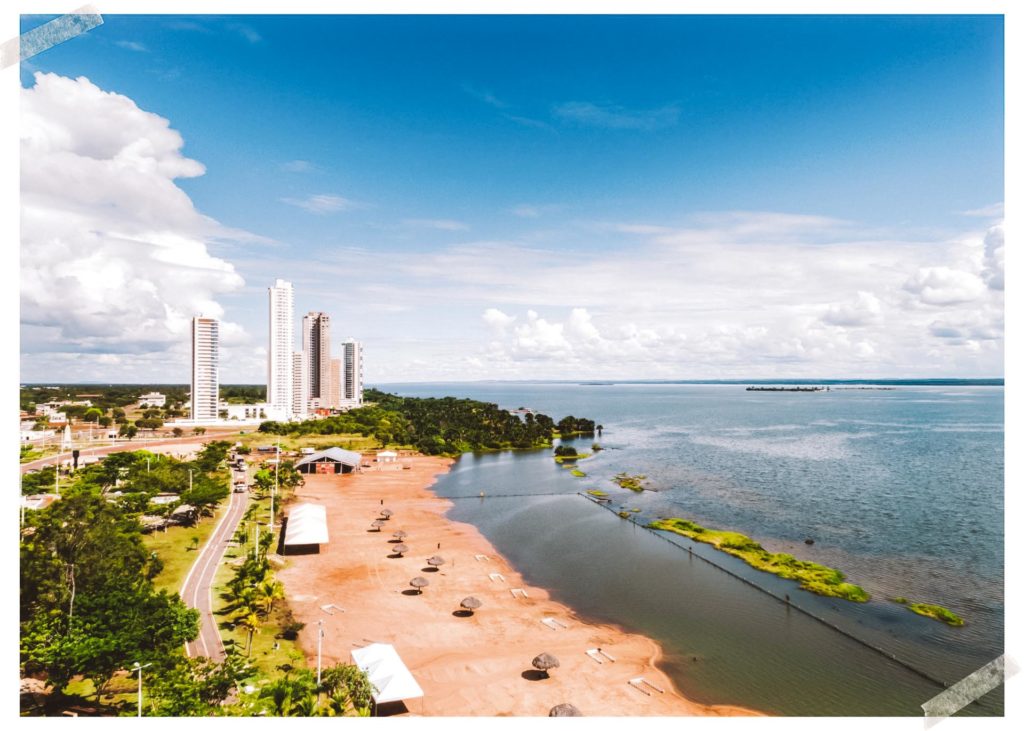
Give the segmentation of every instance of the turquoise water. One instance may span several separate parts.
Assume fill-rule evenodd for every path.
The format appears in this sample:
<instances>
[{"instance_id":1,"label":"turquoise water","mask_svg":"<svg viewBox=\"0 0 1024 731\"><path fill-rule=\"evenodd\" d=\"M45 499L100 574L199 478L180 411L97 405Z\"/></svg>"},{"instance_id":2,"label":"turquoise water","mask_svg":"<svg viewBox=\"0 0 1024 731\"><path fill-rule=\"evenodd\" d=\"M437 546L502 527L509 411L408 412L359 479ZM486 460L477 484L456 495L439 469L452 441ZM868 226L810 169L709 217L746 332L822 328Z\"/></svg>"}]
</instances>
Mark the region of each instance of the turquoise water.
<instances>
[{"instance_id":1,"label":"turquoise water","mask_svg":"<svg viewBox=\"0 0 1024 731\"><path fill-rule=\"evenodd\" d=\"M667 652L663 667L687 695L704 702L738 704L786 715L914 715L941 687L689 554L688 549L782 597L940 681L953 682L1003 653L1003 389L999 387L901 387L890 390L841 389L818 393L746 392L742 386L509 384L389 384L385 390L412 396L454 395L542 411L556 418L569 414L593 418L606 427L600 441L605 450L579 464L588 477L576 478L555 464L547 450L463 456L435 488L440 495L457 498L450 517L475 524L522 573L585 616L616 623L656 638ZM639 508L638 522L661 516L690 517L705 525L744 532L770 548L838 568L873 595L872 602L858 604L816 596L707 547L676 536L666 541L575 494L593 487L610 493L615 507ZM947 606L967 620L959 629L916 615L886 599L896 596ZM646 474L648 490L639 495L617 487L609 479L620 471ZM999 689L964 711L972 715L1002 714L1002 693Z\"/></svg>"}]
</instances>

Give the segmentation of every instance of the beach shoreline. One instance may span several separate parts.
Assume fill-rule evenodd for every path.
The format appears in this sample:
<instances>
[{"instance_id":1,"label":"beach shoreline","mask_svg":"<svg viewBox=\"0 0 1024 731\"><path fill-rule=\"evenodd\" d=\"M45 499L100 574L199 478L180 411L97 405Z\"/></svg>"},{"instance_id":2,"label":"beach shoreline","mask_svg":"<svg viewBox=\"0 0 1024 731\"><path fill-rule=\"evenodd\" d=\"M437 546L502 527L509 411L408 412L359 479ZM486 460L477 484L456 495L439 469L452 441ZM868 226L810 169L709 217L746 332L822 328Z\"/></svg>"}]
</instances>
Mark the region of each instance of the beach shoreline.
<instances>
[{"instance_id":1,"label":"beach shoreline","mask_svg":"<svg viewBox=\"0 0 1024 731\"><path fill-rule=\"evenodd\" d=\"M653 640L612 625L580 618L571 608L552 600L545 589L524 583L521 576L474 526L447 518L452 502L436 496L430 488L451 466L453 459L410 455L397 464L350 475L310 475L292 503L311 502L326 507L330 542L317 553L285 556L286 566L277 572L296 620L306 624L298 642L312 668L317 664L317 623L323 620L322 664L349 662L351 649L375 642L392 643L424 691L424 698L406 701L405 710L413 716L546 716L552 706L571 702L586 716L760 715L741 707L704 705L685 698L657 665L663 649ZM531 667L531 659L545 651L561 661L546 679ZM404 530L409 551L400 559L391 552L394 531ZM460 610L460 602L469 595L480 599L483 607L470 614ZM383 507L394 512L379 533L370 527ZM415 577L426 578L430 583L418 594L408 582ZM435 553L446 559L436 572L425 561ZM647 681L636 687L627 682L640 676Z\"/></svg>"}]
</instances>

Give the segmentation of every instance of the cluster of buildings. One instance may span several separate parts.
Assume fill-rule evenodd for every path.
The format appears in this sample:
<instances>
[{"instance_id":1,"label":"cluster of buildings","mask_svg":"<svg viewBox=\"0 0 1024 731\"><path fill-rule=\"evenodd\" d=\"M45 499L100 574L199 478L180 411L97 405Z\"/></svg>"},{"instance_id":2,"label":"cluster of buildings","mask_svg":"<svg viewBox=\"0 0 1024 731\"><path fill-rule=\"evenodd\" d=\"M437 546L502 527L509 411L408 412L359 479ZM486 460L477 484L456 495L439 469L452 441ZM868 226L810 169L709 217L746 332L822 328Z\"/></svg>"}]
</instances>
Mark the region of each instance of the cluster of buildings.
<instances>
[{"instance_id":1,"label":"cluster of buildings","mask_svg":"<svg viewBox=\"0 0 1024 731\"><path fill-rule=\"evenodd\" d=\"M269 419L278 421L299 420L361 406L363 399L363 361L361 344L353 339L342 340L337 352L332 348L331 317L325 312L310 312L302 317L301 349L295 349L294 291L290 282L278 279L269 289L269 321L267 399L263 404L226 404L219 401L219 323L215 318L194 317L192 325L191 423L258 421Z\"/></svg>"}]
</instances>

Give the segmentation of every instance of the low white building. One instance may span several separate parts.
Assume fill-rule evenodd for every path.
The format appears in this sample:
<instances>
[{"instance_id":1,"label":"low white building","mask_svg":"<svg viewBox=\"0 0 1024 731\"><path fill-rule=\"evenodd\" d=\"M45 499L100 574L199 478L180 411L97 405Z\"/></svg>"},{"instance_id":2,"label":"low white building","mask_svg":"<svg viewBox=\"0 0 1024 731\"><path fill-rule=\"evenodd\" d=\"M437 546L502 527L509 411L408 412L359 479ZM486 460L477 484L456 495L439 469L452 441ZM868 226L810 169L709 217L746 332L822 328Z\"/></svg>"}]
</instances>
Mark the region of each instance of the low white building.
<instances>
[{"instance_id":1,"label":"low white building","mask_svg":"<svg viewBox=\"0 0 1024 731\"><path fill-rule=\"evenodd\" d=\"M157 392L150 392L139 397L137 404L139 408L152 407L163 408L166 404L166 397L164 394Z\"/></svg>"},{"instance_id":2,"label":"low white building","mask_svg":"<svg viewBox=\"0 0 1024 731\"><path fill-rule=\"evenodd\" d=\"M52 430L41 430L37 431L29 430L21 430L20 435L20 439L21 443L34 443L43 441L52 438L56 435L56 431Z\"/></svg>"}]
</instances>

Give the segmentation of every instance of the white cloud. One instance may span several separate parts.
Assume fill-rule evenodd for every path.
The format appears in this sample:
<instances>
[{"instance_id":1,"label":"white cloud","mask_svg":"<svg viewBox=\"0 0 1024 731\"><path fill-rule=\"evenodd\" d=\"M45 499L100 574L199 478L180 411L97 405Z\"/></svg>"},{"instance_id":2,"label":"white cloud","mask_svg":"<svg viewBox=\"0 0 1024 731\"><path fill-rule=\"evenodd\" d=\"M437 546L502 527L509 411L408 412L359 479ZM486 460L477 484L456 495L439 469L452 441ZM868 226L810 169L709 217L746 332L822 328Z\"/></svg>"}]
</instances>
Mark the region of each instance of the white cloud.
<instances>
[{"instance_id":1,"label":"white cloud","mask_svg":"<svg viewBox=\"0 0 1024 731\"><path fill-rule=\"evenodd\" d=\"M237 33L250 43L255 44L262 41L262 37L255 29L248 25L240 23L229 23L226 28Z\"/></svg>"},{"instance_id":2,"label":"white cloud","mask_svg":"<svg viewBox=\"0 0 1024 731\"><path fill-rule=\"evenodd\" d=\"M1002 224L989 228L984 240L984 261L983 278L990 289L1002 291L1004 287L1004 232Z\"/></svg>"},{"instance_id":3,"label":"white cloud","mask_svg":"<svg viewBox=\"0 0 1024 731\"><path fill-rule=\"evenodd\" d=\"M314 165L308 161L296 159L281 164L281 169L286 172L295 173L302 173L309 172L315 169Z\"/></svg>"},{"instance_id":4,"label":"white cloud","mask_svg":"<svg viewBox=\"0 0 1024 731\"><path fill-rule=\"evenodd\" d=\"M102 356L118 354L122 362L151 359L167 367L168 353L188 342L190 319L197 314L224 317L218 296L240 289L244 283L231 264L211 254L208 245L219 240L245 241L254 237L228 229L198 212L174 179L202 175L204 166L181 155L182 137L163 117L139 109L130 98L101 90L84 77L76 80L37 72L35 87L22 90L21 191L21 308L23 347L29 369L59 362L58 353L73 354L65 374L73 378L92 354L95 366L103 366ZM225 322L226 332L237 333L237 326Z\"/></svg>"},{"instance_id":5,"label":"white cloud","mask_svg":"<svg viewBox=\"0 0 1024 731\"><path fill-rule=\"evenodd\" d=\"M456 220L446 219L407 219L402 222L410 226L447 231L460 231L469 229L468 224Z\"/></svg>"},{"instance_id":6,"label":"white cloud","mask_svg":"<svg viewBox=\"0 0 1024 731\"><path fill-rule=\"evenodd\" d=\"M510 212L519 217L524 218L538 218L551 213L561 210L563 206L551 204L540 205L534 204L520 204L510 209Z\"/></svg>"},{"instance_id":7,"label":"white cloud","mask_svg":"<svg viewBox=\"0 0 1024 731\"><path fill-rule=\"evenodd\" d=\"M961 215L973 217L996 218L1002 218L1004 214L1004 202L999 202L984 207L960 212Z\"/></svg>"},{"instance_id":8,"label":"white cloud","mask_svg":"<svg viewBox=\"0 0 1024 731\"><path fill-rule=\"evenodd\" d=\"M279 199L284 203L301 208L311 213L319 215L341 211L351 210L357 208L359 204L349 199L340 196L327 194L316 194L303 199L287 198Z\"/></svg>"},{"instance_id":9,"label":"white cloud","mask_svg":"<svg viewBox=\"0 0 1024 731\"><path fill-rule=\"evenodd\" d=\"M115 42L115 45L125 49L137 52L148 52L148 50L144 44L134 41L120 40Z\"/></svg>"},{"instance_id":10,"label":"white cloud","mask_svg":"<svg viewBox=\"0 0 1024 731\"><path fill-rule=\"evenodd\" d=\"M465 82L462 86L463 91L488 105L498 109L503 109L509 106L506 102L498 98L490 90L477 88Z\"/></svg>"},{"instance_id":11,"label":"white cloud","mask_svg":"<svg viewBox=\"0 0 1024 731\"><path fill-rule=\"evenodd\" d=\"M552 110L553 115L564 122L609 129L651 131L673 126L678 122L680 110L677 105L671 104L651 109L629 109L615 104L602 104L586 101L568 101L554 106Z\"/></svg>"},{"instance_id":12,"label":"white cloud","mask_svg":"<svg viewBox=\"0 0 1024 731\"><path fill-rule=\"evenodd\" d=\"M881 303L877 296L869 292L859 291L855 300L851 302L831 305L822 320L828 324L845 327L861 327L879 322L881 315Z\"/></svg>"},{"instance_id":13,"label":"white cloud","mask_svg":"<svg viewBox=\"0 0 1024 731\"><path fill-rule=\"evenodd\" d=\"M495 308L487 308L482 317L485 323L491 327L496 329L502 331L516 320L516 317L510 316Z\"/></svg>"},{"instance_id":14,"label":"white cloud","mask_svg":"<svg viewBox=\"0 0 1024 731\"><path fill-rule=\"evenodd\" d=\"M916 295L921 302L928 305L941 306L955 305L972 302L979 298L985 290L985 285L979 277L972 273L943 266L921 268L903 284L903 289Z\"/></svg>"}]
</instances>

